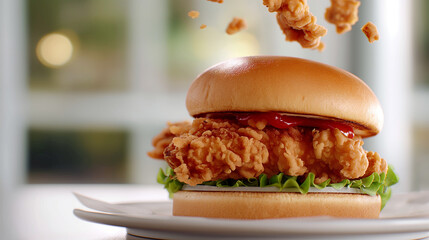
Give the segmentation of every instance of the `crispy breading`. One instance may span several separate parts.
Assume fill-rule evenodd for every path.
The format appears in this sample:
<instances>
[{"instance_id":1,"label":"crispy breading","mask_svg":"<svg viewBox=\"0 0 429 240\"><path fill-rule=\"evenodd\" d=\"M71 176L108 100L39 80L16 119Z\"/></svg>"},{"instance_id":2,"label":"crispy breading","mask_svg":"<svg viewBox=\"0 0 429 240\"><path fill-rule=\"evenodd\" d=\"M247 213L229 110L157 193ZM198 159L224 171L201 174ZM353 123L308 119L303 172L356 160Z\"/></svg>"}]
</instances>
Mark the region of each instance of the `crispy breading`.
<instances>
[{"instance_id":1,"label":"crispy breading","mask_svg":"<svg viewBox=\"0 0 429 240\"><path fill-rule=\"evenodd\" d=\"M336 29L337 33L341 34L347 32L351 30L353 25L358 21L358 9L360 5L360 1L356 0L331 0L331 6L326 9L325 15L325 19L329 22L336 25Z\"/></svg>"},{"instance_id":2,"label":"crispy breading","mask_svg":"<svg viewBox=\"0 0 429 240\"><path fill-rule=\"evenodd\" d=\"M368 176L374 172L380 173L387 171L387 164L377 153L365 151L362 147L363 143L361 137L356 136L352 139L345 136L337 129L313 129L306 127L292 127L285 129L278 129L268 126L264 123L257 123L253 122L248 126L244 126L233 120L219 119L198 118L193 121L191 125L182 123L176 124L170 124L168 128L155 138L153 142L155 149L150 155L159 156L159 152L163 149L164 158L176 174L178 180L191 185L195 185L207 181L232 178L237 179L256 177L263 173L271 176L281 172L293 176L305 176L312 171L316 176L315 182L320 183L330 178L332 182L339 182L345 179L354 179Z\"/></svg>"},{"instance_id":3,"label":"crispy breading","mask_svg":"<svg viewBox=\"0 0 429 240\"><path fill-rule=\"evenodd\" d=\"M164 159L164 149L172 142L173 138L189 131L191 127L191 123L187 121L182 121L184 122L171 123L167 123L167 128L163 129L161 133L154 137L152 141L152 145L154 146L154 150L150 152L146 153L151 157L157 159Z\"/></svg>"},{"instance_id":4,"label":"crispy breading","mask_svg":"<svg viewBox=\"0 0 429 240\"><path fill-rule=\"evenodd\" d=\"M226 29L226 33L230 35L234 34L242 30L247 28L247 25L244 19L236 17L233 18L233 19L228 25Z\"/></svg>"},{"instance_id":5,"label":"crispy breading","mask_svg":"<svg viewBox=\"0 0 429 240\"><path fill-rule=\"evenodd\" d=\"M268 147L270 155L269 156L269 162L264 165L265 169L264 172L269 176L277 174L281 172L291 176L297 176L304 175L308 169L305 165L305 153L307 153L307 144L304 138L307 136L297 128L294 127L283 130L279 130L274 128L268 128L265 130L266 134L263 141Z\"/></svg>"},{"instance_id":6,"label":"crispy breading","mask_svg":"<svg viewBox=\"0 0 429 240\"><path fill-rule=\"evenodd\" d=\"M386 162L381 158L377 152L373 152L371 151L367 153L367 157L369 162L369 165L366 171L365 176L370 176L373 172L377 172L379 173L383 172L387 172L388 168L388 166Z\"/></svg>"},{"instance_id":7,"label":"crispy breading","mask_svg":"<svg viewBox=\"0 0 429 240\"><path fill-rule=\"evenodd\" d=\"M361 29L364 34L365 34L368 39L369 42L372 43L377 40L379 40L379 34L376 26L371 22L367 22Z\"/></svg>"},{"instance_id":8,"label":"crispy breading","mask_svg":"<svg viewBox=\"0 0 429 240\"><path fill-rule=\"evenodd\" d=\"M339 172L344 178L351 179L358 178L364 175L369 164L366 155L366 151L362 148L363 142L360 137L356 137L353 139L348 138L337 129L333 130L327 129L322 131L316 130L314 131L313 140L313 146L316 159L320 160L327 164L332 171Z\"/></svg>"},{"instance_id":9,"label":"crispy breading","mask_svg":"<svg viewBox=\"0 0 429 240\"><path fill-rule=\"evenodd\" d=\"M323 47L319 47L321 43L321 37L325 36L327 32L326 28L316 23L317 19L309 10L309 7L306 0L264 0L263 4L267 7L270 12L277 12L277 21L281 29L286 36L286 41L296 41L304 48L310 48L323 50Z\"/></svg>"},{"instance_id":10,"label":"crispy breading","mask_svg":"<svg viewBox=\"0 0 429 240\"><path fill-rule=\"evenodd\" d=\"M192 10L194 11L189 11L188 14L188 16L192 18L193 19L198 18L200 14L198 11L196 11Z\"/></svg>"}]
</instances>

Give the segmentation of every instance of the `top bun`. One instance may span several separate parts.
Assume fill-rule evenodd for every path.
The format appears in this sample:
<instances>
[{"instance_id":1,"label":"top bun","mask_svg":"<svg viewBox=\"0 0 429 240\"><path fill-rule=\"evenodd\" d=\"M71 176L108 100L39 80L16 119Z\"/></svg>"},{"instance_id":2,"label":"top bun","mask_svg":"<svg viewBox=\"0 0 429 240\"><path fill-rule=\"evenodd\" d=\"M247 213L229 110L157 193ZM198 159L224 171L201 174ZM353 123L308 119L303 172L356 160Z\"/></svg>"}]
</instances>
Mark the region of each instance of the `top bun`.
<instances>
[{"instance_id":1,"label":"top bun","mask_svg":"<svg viewBox=\"0 0 429 240\"><path fill-rule=\"evenodd\" d=\"M378 99L369 87L360 79L351 73L335 67L316 62L298 58L274 56L256 56L232 59L218 64L210 68L197 77L191 85L186 98L186 106L191 116L196 116L208 113L225 112L276 112L307 117L325 118L350 122L354 128L355 134L365 137L376 135L381 130L383 123L383 113Z\"/></svg>"}]
</instances>

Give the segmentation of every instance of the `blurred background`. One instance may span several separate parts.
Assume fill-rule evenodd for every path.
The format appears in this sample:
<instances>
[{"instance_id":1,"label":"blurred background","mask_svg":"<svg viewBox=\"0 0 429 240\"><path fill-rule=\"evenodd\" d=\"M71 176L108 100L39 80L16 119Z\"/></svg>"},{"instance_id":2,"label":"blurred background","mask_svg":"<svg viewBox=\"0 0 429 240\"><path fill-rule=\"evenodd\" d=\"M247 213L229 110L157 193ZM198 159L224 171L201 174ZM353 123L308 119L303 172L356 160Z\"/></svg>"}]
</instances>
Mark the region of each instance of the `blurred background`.
<instances>
[{"instance_id":1,"label":"blurred background","mask_svg":"<svg viewBox=\"0 0 429 240\"><path fill-rule=\"evenodd\" d=\"M365 142L365 149L376 151L396 168L402 182L395 188L399 191L429 189L429 50L429 2L422 0L415 1L399 0L362 0L359 14L360 20L348 34L336 35L334 26L324 20L324 12L330 1L309 1L310 9L318 18L318 22L328 28L328 35L323 38L327 48L322 52L303 49L296 43L285 42L274 15L268 12L261 0L227 0L222 4L201 0L73 0L0 0L0 197L5 196L16 189L43 184L154 184L157 171L164 163L149 158L145 153L151 149L151 139L170 121L189 119L185 106L186 91L195 77L209 66L232 57L252 55L282 55L308 58L343 68L362 78L374 91L379 98L385 112L385 125L382 133ZM244 18L248 22L249 29L230 36L225 33L226 24L235 16ZM370 45L360 29L368 20L374 22L379 29L380 40ZM186 15L192 9L200 12L200 18L192 19ZM200 30L200 24L206 24L207 28Z\"/></svg>"}]
</instances>

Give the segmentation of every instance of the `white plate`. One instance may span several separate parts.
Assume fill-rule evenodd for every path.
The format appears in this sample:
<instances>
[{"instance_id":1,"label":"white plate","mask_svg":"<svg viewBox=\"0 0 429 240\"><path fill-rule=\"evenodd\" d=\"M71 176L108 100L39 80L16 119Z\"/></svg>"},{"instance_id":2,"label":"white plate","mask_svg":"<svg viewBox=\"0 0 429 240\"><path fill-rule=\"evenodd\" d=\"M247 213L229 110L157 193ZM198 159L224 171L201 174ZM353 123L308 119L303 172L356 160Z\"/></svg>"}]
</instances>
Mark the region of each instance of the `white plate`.
<instances>
[{"instance_id":1,"label":"white plate","mask_svg":"<svg viewBox=\"0 0 429 240\"><path fill-rule=\"evenodd\" d=\"M126 204L152 210L154 214L150 215L114 214L95 212L78 209L74 209L74 214L82 219L97 223L126 227L129 234L134 236L159 239L365 239L421 239L429 236L429 218L404 218L382 219L346 219L322 217L314 218L301 218L258 220L234 220L171 216L172 202L139 202Z\"/></svg>"}]
</instances>

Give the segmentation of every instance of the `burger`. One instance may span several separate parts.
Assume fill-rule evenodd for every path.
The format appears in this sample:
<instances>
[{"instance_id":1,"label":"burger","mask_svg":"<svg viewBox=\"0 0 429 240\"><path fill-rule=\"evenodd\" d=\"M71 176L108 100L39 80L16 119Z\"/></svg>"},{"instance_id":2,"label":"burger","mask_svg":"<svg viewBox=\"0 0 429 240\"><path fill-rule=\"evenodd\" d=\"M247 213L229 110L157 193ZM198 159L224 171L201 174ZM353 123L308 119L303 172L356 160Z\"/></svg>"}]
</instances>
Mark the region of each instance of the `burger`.
<instances>
[{"instance_id":1,"label":"burger","mask_svg":"<svg viewBox=\"0 0 429 240\"><path fill-rule=\"evenodd\" d=\"M377 152L363 150L363 139L378 134L383 127L383 112L377 97L363 81L351 73L329 65L298 58L274 56L255 56L227 60L208 69L196 78L190 86L186 99L186 106L189 113L194 118L192 122L168 123L167 127L153 139L154 150L148 153L150 157L166 160L168 168L159 172L157 180L169 191L173 199L173 215L238 219L256 219L319 216L327 216L349 218L376 218L391 195L390 186L399 181L392 169Z\"/></svg>"}]
</instances>

